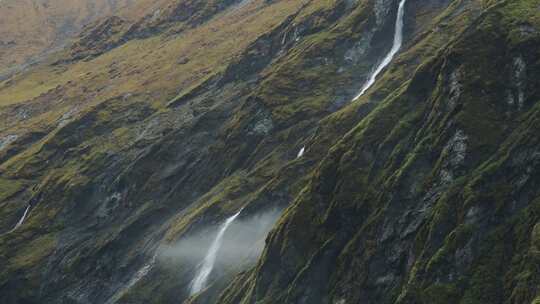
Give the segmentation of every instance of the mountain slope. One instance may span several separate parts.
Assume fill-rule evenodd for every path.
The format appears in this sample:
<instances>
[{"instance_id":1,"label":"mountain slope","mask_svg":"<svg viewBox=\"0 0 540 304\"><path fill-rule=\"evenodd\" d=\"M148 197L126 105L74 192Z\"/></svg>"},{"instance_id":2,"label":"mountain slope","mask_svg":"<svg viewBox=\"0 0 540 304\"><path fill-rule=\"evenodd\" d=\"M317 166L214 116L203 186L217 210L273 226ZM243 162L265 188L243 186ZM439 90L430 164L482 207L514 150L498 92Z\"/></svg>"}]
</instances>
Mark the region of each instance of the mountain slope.
<instances>
[{"instance_id":1,"label":"mountain slope","mask_svg":"<svg viewBox=\"0 0 540 304\"><path fill-rule=\"evenodd\" d=\"M39 60L47 54L64 46L68 40L79 33L82 28L102 18L106 18L116 14L131 21L142 17L153 7L159 7L159 1L134 0L97 0L92 1L84 0L2 0L0 6L0 77L23 66Z\"/></svg>"},{"instance_id":2,"label":"mountain slope","mask_svg":"<svg viewBox=\"0 0 540 304\"><path fill-rule=\"evenodd\" d=\"M0 293L8 303L534 303L539 299L539 133L540 17L538 0L497 1L459 0L406 0L404 43L396 57L363 97L353 100L372 71L391 48L399 0L342 1L253 1L168 1L154 19L150 10L134 22L124 18L109 18L82 33L73 46L55 54L41 64L0 83L0 232ZM206 288L191 295L190 286L217 226L241 209L236 229L229 233ZM261 214L274 214L276 209L283 213L271 231L263 223ZM21 226L10 232L30 205L30 211ZM238 245L242 254L229 249Z\"/></svg>"},{"instance_id":3,"label":"mountain slope","mask_svg":"<svg viewBox=\"0 0 540 304\"><path fill-rule=\"evenodd\" d=\"M507 2L489 9L471 24L458 39L446 46L441 54L423 64L403 86L383 101L377 109L358 123L326 156L276 232L272 234L264 256L246 286L242 287L244 301L262 303L490 303L532 303L538 292L538 249L535 244L539 217L538 184L538 94L536 80L529 76L538 73L537 37L519 27L538 25L537 15L525 13L528 2ZM225 293L222 299L231 299L230 294ZM491 47L486 46L484 41L491 41ZM239 303L237 295L231 303Z\"/></svg>"}]
</instances>

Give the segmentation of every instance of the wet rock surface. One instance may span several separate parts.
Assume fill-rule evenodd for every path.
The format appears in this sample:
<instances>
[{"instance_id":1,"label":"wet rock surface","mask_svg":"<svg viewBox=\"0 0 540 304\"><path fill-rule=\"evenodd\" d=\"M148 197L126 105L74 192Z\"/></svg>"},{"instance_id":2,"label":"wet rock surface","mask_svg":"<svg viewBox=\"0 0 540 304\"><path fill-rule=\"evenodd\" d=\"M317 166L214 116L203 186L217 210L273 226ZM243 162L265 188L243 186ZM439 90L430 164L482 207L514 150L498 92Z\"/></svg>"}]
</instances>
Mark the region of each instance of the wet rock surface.
<instances>
[{"instance_id":1,"label":"wet rock surface","mask_svg":"<svg viewBox=\"0 0 540 304\"><path fill-rule=\"evenodd\" d=\"M2 118L25 112L22 117L6 119L0 126L0 204L1 232L9 230L27 204L32 206L31 215L16 233L0 235L0 293L6 303L337 303L532 303L538 292L540 130L538 32L535 14L515 13L530 9L530 0L507 2L485 8L480 1L407 1L404 46L367 94L351 102L377 60L381 60L391 46L397 1L370 1L302 2L271 1L251 2L179 1L129 27L120 19L110 19L92 28L79 40L81 55L56 64L57 70L86 60L109 67L107 56L143 39L175 39L190 27L206 26L219 30L212 22L236 8L235 14L269 13L274 5L285 11L277 23L258 32L257 37L223 66L188 87L174 88L160 104L152 98L160 92L148 81L148 94L132 94L132 86L107 100L89 105L100 93L72 95L75 85L62 84L24 103L0 107ZM234 235L253 232L257 255L217 267L200 293L191 296L190 287L201 260L186 258L185 243L195 252L205 252L221 223L242 209L237 222L261 221L259 214L278 209L281 216L270 231L242 228ZM175 53L170 64L177 69L188 69L199 59ZM425 16L440 16L428 24ZM214 44L205 41L209 55ZM223 241L239 242L231 235ZM234 254L224 249L223 256Z\"/></svg>"}]
</instances>

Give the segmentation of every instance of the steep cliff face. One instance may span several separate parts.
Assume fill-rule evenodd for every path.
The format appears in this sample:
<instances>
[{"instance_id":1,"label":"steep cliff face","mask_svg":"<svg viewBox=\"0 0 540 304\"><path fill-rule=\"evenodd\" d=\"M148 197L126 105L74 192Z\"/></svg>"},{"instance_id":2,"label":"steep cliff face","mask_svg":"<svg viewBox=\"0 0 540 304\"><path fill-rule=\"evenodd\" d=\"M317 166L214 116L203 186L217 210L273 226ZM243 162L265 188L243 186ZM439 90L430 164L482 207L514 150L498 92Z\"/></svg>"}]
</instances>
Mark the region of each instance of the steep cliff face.
<instances>
[{"instance_id":1,"label":"steep cliff face","mask_svg":"<svg viewBox=\"0 0 540 304\"><path fill-rule=\"evenodd\" d=\"M68 49L58 52L39 65L0 83L0 293L6 303L435 303L537 303L540 291L540 158L540 90L540 0L491 1L475 0L409 0L405 1L403 43L397 54L365 94L354 100L366 80L391 49L399 2L395 0L341 1L252 1L163 1L158 9L146 8L140 18L112 17L87 28ZM223 234L213 270L201 291L193 293L192 282L222 223L241 210L228 231Z\"/></svg>"},{"instance_id":2,"label":"steep cliff face","mask_svg":"<svg viewBox=\"0 0 540 304\"><path fill-rule=\"evenodd\" d=\"M222 296L224 300L264 303L436 303L531 303L538 292L538 258L534 232L538 223L538 132L537 80L528 77L538 72L537 36L532 35L538 13L526 13L531 2L512 1L489 7L478 16L454 39L444 46L437 55L422 63L409 79L402 79L398 88L388 96L366 117L357 119L339 143L335 144L315 170L305 189L297 198L280 225L270 236L265 255L242 288L233 288ZM329 121L325 129L335 130L333 121ZM319 145L317 135L310 145ZM401 57L417 51L413 47ZM350 115L345 108L340 115Z\"/></svg>"}]
</instances>

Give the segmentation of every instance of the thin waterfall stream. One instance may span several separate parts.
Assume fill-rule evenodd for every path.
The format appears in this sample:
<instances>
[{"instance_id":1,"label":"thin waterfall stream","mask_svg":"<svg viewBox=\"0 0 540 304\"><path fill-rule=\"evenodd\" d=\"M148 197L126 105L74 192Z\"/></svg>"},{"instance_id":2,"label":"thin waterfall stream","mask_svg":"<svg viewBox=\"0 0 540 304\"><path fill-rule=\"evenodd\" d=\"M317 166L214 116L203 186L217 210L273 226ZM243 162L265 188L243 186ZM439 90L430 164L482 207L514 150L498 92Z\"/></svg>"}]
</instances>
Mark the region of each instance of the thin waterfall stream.
<instances>
[{"instance_id":1,"label":"thin waterfall stream","mask_svg":"<svg viewBox=\"0 0 540 304\"><path fill-rule=\"evenodd\" d=\"M406 0L401 0L399 4L395 26L395 30L392 48L389 53L385 56L383 60L372 73L369 78L363 86L359 93L353 100L353 101L364 95L369 88L375 83L376 79L381 72L389 65L402 46L403 40L404 13L404 11Z\"/></svg>"},{"instance_id":2,"label":"thin waterfall stream","mask_svg":"<svg viewBox=\"0 0 540 304\"><path fill-rule=\"evenodd\" d=\"M28 205L25 210L22 216L14 227L10 232L12 232L19 228L24 222L26 218L31 207L31 205Z\"/></svg>"},{"instance_id":3,"label":"thin waterfall stream","mask_svg":"<svg viewBox=\"0 0 540 304\"><path fill-rule=\"evenodd\" d=\"M213 269L215 264L218 251L220 249L225 233L229 227L231 225L241 212L241 210L235 214L227 219L220 227L218 232L209 249L201 265L197 274L192 282L191 289L191 296L201 291L206 285L208 278L211 273Z\"/></svg>"},{"instance_id":4,"label":"thin waterfall stream","mask_svg":"<svg viewBox=\"0 0 540 304\"><path fill-rule=\"evenodd\" d=\"M300 158L304 155L305 151L305 147L302 147L299 151L297 155L297 158Z\"/></svg>"}]
</instances>

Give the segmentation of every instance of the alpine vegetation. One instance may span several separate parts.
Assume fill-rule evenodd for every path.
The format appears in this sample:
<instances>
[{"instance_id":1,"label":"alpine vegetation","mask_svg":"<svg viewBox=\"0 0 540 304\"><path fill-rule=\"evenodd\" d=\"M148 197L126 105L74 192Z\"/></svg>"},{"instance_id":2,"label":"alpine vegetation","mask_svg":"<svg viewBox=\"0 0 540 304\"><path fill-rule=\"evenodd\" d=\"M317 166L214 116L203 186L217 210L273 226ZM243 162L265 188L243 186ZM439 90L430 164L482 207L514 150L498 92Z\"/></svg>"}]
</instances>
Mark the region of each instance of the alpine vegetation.
<instances>
[{"instance_id":1,"label":"alpine vegetation","mask_svg":"<svg viewBox=\"0 0 540 304\"><path fill-rule=\"evenodd\" d=\"M0 304L358 304L540 304L540 0L0 0Z\"/></svg>"}]
</instances>

